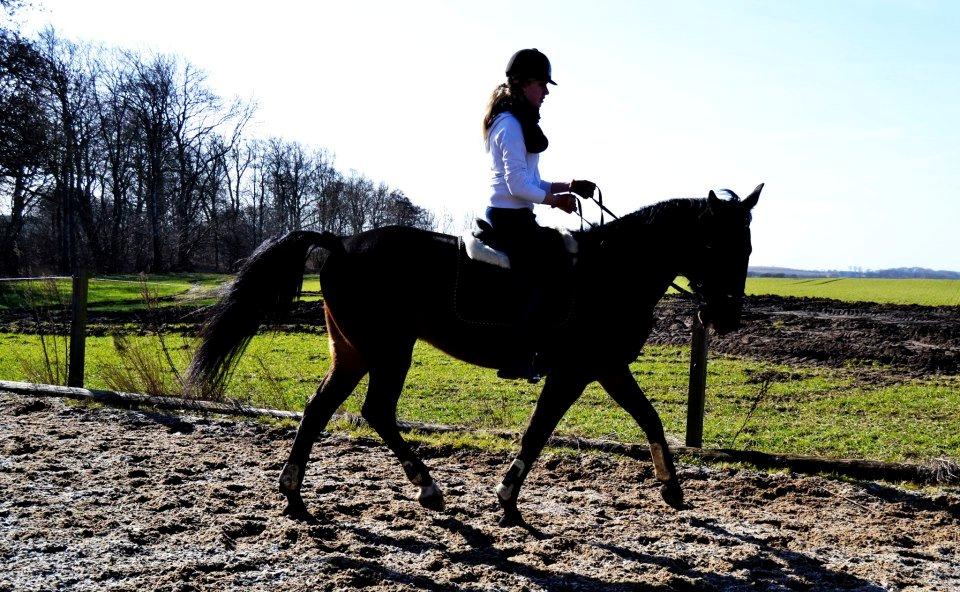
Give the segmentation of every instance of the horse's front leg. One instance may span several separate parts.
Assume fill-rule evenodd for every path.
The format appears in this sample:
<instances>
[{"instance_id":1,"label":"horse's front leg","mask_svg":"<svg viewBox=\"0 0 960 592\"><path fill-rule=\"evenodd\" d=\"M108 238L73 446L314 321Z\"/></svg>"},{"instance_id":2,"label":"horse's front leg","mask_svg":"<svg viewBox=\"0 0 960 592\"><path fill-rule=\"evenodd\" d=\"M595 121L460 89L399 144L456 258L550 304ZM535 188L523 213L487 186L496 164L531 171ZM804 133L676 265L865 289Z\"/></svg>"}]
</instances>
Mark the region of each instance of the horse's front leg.
<instances>
[{"instance_id":1,"label":"horse's front leg","mask_svg":"<svg viewBox=\"0 0 960 592\"><path fill-rule=\"evenodd\" d=\"M670 451L665 436L661 420L657 412L633 377L628 365L623 366L601 373L598 378L601 385L621 407L625 409L637 422L647 436L656 477L662 483L661 494L665 502L672 507L679 509L684 507L682 491Z\"/></svg>"},{"instance_id":2,"label":"horse's front leg","mask_svg":"<svg viewBox=\"0 0 960 592\"><path fill-rule=\"evenodd\" d=\"M521 448L502 481L496 488L496 494L504 514L499 522L501 526L511 526L525 523L517 506L519 491L534 462L538 459L546 443L565 413L583 392L588 380L554 373L549 373L529 424L521 439Z\"/></svg>"}]
</instances>

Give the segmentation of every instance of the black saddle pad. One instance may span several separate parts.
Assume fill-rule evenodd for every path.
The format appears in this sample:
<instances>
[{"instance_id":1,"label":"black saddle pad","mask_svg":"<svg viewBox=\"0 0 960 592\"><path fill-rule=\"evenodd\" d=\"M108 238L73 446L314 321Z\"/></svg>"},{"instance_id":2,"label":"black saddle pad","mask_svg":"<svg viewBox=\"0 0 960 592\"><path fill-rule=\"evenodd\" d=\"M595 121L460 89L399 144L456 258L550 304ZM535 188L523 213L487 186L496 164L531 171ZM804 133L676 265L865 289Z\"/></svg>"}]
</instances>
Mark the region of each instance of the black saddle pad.
<instances>
[{"instance_id":1,"label":"black saddle pad","mask_svg":"<svg viewBox=\"0 0 960 592\"><path fill-rule=\"evenodd\" d=\"M474 324L509 327L517 324L528 299L524 288L511 270L483 262L474 261L467 256L463 242L459 240L459 250L454 292L454 304L457 316L463 321ZM556 328L566 325L572 315L573 303L571 277L557 279L541 306L540 316L549 320L546 326Z\"/></svg>"}]
</instances>

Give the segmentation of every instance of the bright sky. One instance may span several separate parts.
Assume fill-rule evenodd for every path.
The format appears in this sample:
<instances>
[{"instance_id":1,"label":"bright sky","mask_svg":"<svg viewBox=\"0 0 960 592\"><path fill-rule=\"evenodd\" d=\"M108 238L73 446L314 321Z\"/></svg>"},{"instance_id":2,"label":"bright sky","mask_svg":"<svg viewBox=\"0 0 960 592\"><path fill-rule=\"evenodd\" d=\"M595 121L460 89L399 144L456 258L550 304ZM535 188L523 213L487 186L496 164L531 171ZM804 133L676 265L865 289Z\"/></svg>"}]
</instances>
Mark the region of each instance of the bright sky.
<instances>
[{"instance_id":1,"label":"bright sky","mask_svg":"<svg viewBox=\"0 0 960 592\"><path fill-rule=\"evenodd\" d=\"M541 121L551 145L541 157L541 175L549 180L590 179L600 184L608 207L621 214L669 197L704 196L709 189L728 187L744 196L761 181L767 184L754 216L754 264L823 269L910 267L960 269L960 3L929 1L853 1L753 2L723 1L523 2L516 0L473 2L343 0L318 2L37 0L46 10L26 19L28 30L50 22L63 36L119 46L178 53L208 72L220 94L250 97L258 101L257 134L282 136L333 150L340 170L354 169L405 191L416 203L436 211L444 208L458 220L485 207L487 166L479 130L482 113L491 89L501 81L508 57L519 47L536 47L550 56L557 85L546 100ZM540 220L576 225L577 219L548 211Z\"/></svg>"}]
</instances>

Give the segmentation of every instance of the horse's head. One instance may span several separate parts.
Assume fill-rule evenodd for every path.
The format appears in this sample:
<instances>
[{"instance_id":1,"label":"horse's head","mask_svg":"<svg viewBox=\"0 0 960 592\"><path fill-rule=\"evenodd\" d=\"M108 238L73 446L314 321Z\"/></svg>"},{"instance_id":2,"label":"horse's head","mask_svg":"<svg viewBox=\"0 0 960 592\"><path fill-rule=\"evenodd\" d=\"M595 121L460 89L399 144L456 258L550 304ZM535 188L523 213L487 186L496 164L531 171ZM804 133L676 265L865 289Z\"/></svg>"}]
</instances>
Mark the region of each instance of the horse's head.
<instances>
[{"instance_id":1,"label":"horse's head","mask_svg":"<svg viewBox=\"0 0 960 592\"><path fill-rule=\"evenodd\" d=\"M705 324L711 324L718 333L727 333L740 328L744 291L749 258L752 249L750 232L751 210L757 203L764 184L759 184L749 196L742 200L732 191L724 190L730 197L725 200L720 198L711 190L707 200L707 207L700 221L700 236L695 238L689 270L686 274L696 294L701 298L700 317Z\"/></svg>"}]
</instances>

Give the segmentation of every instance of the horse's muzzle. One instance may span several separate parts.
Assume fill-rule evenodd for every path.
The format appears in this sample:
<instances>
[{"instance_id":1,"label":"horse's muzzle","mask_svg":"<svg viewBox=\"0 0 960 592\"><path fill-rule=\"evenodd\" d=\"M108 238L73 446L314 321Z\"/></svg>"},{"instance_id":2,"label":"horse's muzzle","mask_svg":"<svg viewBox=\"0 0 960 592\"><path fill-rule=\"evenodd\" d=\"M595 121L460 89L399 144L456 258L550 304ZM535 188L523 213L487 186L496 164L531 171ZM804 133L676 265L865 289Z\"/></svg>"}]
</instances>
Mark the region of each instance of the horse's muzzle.
<instances>
[{"instance_id":1,"label":"horse's muzzle","mask_svg":"<svg viewBox=\"0 0 960 592\"><path fill-rule=\"evenodd\" d=\"M717 334L724 335L735 331L741 328L742 304L742 299L733 297L724 297L712 302L708 302L701 307L699 313L701 321L706 325L712 326Z\"/></svg>"}]
</instances>

